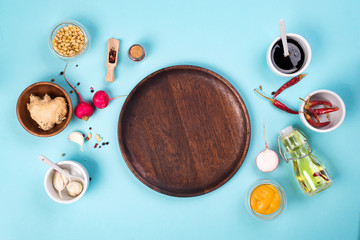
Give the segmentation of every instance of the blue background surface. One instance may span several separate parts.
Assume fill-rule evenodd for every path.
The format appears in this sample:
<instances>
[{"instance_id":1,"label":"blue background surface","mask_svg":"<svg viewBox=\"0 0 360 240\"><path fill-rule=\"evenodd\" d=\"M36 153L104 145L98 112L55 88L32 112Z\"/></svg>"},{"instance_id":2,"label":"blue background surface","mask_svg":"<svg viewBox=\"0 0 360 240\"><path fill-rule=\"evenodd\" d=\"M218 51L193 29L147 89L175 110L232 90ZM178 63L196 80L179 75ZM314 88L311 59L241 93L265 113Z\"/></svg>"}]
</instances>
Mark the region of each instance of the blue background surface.
<instances>
[{"instance_id":1,"label":"blue background surface","mask_svg":"<svg viewBox=\"0 0 360 240\"><path fill-rule=\"evenodd\" d=\"M0 239L260 239L359 239L360 192L359 185L359 144L360 34L360 1L314 1L310 0L292 1L214 1L145 1L74 1L70 0L54 1L0 0L0 78L1 120ZM98 111L86 122L74 118L63 132L51 138L38 138L25 131L17 120L15 109L18 96L29 84L54 78L56 83L70 92L69 87L59 74L66 64L50 53L47 41L53 24L65 19L74 19L86 26L90 32L92 43L86 55L69 66L67 76L72 83L82 82L78 88L85 99L91 100L90 87L107 90L113 96L129 93L136 84L147 75L163 67L181 64L192 64L211 69L228 79L243 97L249 112L252 126L252 136L249 151L244 163L232 179L220 188L208 194L192 198L175 198L158 193L143 185L128 169L122 157L117 141L117 122L124 98L111 102L108 108ZM288 80L272 73L266 65L265 54L269 45L279 33L277 24L280 18L286 19L287 31L299 34L307 39L312 48L313 58L307 71L309 75L298 84L284 92L279 98L295 109L301 104L298 99L317 89L329 89L339 94L345 102L347 113L344 123L333 132L320 134L305 128L298 117L281 112L254 94L253 89L261 84L268 94ZM262 173L256 168L255 157L264 147L262 132L263 119L266 124L267 139L270 147L276 151L278 131L291 124L305 131L316 154L327 167L335 182L331 188L313 197L305 196L294 177L291 163L287 164L281 159L278 169L271 173ZM93 178L88 191L80 201L69 205L62 205L52 201L44 191L43 180L47 167L36 158L40 153L56 161L71 159L83 163ZM272 222L261 222L249 216L244 204L245 193L250 183L263 178L273 179L282 185L288 197L288 204L282 216ZM115 82L110 84L104 81L107 38L120 38L120 55ZM77 145L67 140L67 135L76 130L87 133L89 127L93 127L92 134L100 133L111 144L101 149L94 149L95 138L85 145L85 153L81 152ZM133 43L141 43L146 49L148 54L144 61L135 64L127 56L127 50ZM71 94L75 106L77 101L76 96Z\"/></svg>"}]
</instances>

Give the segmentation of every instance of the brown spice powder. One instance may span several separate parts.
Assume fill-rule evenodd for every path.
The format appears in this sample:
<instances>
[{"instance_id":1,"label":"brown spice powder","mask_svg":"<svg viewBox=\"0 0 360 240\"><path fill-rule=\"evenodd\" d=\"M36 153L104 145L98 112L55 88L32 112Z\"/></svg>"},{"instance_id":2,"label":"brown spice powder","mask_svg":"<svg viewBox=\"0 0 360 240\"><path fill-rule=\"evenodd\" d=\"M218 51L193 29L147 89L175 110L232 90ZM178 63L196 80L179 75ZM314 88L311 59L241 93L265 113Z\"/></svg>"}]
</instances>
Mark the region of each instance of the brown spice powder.
<instances>
[{"instance_id":1,"label":"brown spice powder","mask_svg":"<svg viewBox=\"0 0 360 240\"><path fill-rule=\"evenodd\" d=\"M132 46L130 50L130 55L134 58L139 58L143 55L143 51L141 47L137 45L133 46Z\"/></svg>"}]
</instances>

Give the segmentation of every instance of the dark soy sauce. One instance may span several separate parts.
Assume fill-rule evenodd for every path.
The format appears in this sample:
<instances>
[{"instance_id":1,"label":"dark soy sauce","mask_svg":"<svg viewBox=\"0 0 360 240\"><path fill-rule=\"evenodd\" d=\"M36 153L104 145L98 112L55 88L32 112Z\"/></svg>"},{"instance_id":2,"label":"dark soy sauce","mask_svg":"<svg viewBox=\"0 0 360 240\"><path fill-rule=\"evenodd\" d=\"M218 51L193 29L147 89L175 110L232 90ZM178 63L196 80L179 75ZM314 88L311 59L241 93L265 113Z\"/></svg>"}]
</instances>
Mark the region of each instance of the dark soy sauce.
<instances>
[{"instance_id":1,"label":"dark soy sauce","mask_svg":"<svg viewBox=\"0 0 360 240\"><path fill-rule=\"evenodd\" d=\"M299 43L291 39L287 39L289 52L289 56L285 57L284 58L284 54L283 45L281 40L277 41L272 49L271 54L271 59L275 67L276 68L281 72L286 74L290 74L295 72L299 70L303 65L305 58L304 52L302 48Z\"/></svg>"}]
</instances>

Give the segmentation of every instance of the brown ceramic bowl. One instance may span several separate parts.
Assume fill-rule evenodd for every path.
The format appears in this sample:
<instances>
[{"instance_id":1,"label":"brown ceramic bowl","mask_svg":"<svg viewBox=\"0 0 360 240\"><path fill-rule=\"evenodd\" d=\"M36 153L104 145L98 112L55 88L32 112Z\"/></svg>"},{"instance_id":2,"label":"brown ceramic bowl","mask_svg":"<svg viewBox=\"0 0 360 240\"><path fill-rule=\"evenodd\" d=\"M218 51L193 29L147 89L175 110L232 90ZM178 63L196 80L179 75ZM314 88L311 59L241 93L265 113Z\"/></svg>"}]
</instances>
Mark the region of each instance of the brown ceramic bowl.
<instances>
[{"instance_id":1,"label":"brown ceramic bowl","mask_svg":"<svg viewBox=\"0 0 360 240\"><path fill-rule=\"evenodd\" d=\"M64 89L57 85L53 83L49 82L38 82L27 87L21 94L18 99L16 110L18 119L23 128L33 135L41 137L48 137L53 136L59 133L64 130L71 120L72 114L73 109L70 97ZM30 95L33 94L42 98L43 98L46 93L52 98L59 97L64 97L67 102L68 112L66 116L66 119L59 124L55 124L55 126L51 129L46 131L42 130L36 122L31 118L30 113L27 108L27 104L30 100Z\"/></svg>"}]
</instances>

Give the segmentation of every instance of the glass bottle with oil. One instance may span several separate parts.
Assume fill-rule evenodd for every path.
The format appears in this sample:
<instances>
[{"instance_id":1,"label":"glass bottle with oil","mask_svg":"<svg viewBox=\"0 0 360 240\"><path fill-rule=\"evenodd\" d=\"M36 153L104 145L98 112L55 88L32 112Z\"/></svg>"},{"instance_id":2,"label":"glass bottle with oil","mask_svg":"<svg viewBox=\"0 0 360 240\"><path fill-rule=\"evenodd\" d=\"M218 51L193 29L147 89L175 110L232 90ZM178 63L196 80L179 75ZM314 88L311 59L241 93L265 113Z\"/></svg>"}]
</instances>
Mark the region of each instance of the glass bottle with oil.
<instances>
[{"instance_id":1,"label":"glass bottle with oil","mask_svg":"<svg viewBox=\"0 0 360 240\"><path fill-rule=\"evenodd\" d=\"M279 152L286 162L293 161L294 172L297 179L301 187L307 196L312 196L328 188L332 185L332 181L327 171L324 166L319 159L312 154L312 150L309 144L307 139L299 130L295 129L291 126L290 126L280 131L280 135L278 140L279 146Z\"/></svg>"}]
</instances>

